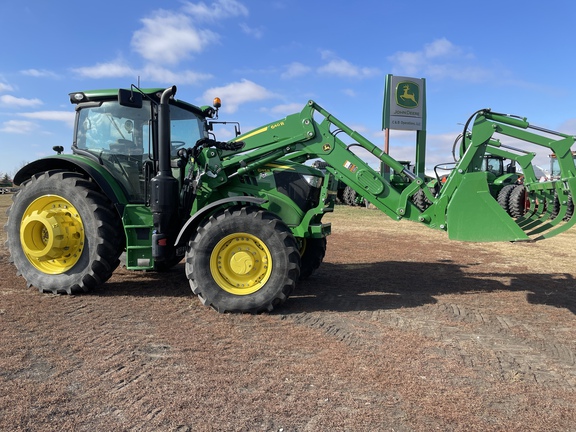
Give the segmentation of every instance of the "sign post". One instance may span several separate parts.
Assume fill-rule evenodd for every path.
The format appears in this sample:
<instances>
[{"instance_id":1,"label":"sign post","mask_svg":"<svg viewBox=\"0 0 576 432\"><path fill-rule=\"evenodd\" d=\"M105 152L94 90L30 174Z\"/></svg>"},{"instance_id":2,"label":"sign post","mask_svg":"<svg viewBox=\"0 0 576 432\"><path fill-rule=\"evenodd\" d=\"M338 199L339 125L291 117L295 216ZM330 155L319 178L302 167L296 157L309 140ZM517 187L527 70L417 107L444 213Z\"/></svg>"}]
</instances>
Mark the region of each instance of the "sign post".
<instances>
[{"instance_id":1,"label":"sign post","mask_svg":"<svg viewBox=\"0 0 576 432\"><path fill-rule=\"evenodd\" d=\"M389 154L389 129L416 131L416 152L414 164L415 168L415 174L423 179L425 168L426 132L426 118L425 79L396 76L388 74L386 78L383 112L382 128L385 132L384 152ZM389 167L385 166L383 172L385 175L389 174Z\"/></svg>"}]
</instances>

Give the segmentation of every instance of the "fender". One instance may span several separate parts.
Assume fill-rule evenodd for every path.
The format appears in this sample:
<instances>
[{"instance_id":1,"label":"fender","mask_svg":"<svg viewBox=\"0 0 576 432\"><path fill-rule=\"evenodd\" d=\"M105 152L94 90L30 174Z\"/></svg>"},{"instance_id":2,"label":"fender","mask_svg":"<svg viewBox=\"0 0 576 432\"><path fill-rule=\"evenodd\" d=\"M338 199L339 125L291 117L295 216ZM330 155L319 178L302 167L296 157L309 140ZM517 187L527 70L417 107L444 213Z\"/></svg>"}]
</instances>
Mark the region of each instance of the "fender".
<instances>
[{"instance_id":1,"label":"fender","mask_svg":"<svg viewBox=\"0 0 576 432\"><path fill-rule=\"evenodd\" d=\"M36 174L47 171L54 170L63 170L82 173L93 180L114 205L120 215L122 215L124 206L129 202L124 192L116 180L101 166L95 162L84 157L80 157L73 155L56 155L39 159L26 165L19 170L14 177L14 184L19 185L26 181Z\"/></svg>"},{"instance_id":2,"label":"fender","mask_svg":"<svg viewBox=\"0 0 576 432\"><path fill-rule=\"evenodd\" d=\"M214 209L224 204L238 202L246 202L261 205L267 201L267 199L249 196L239 196L235 197L230 197L218 200L204 207L189 218L180 231L176 239L175 244L176 247L183 246L182 239L187 239L192 230L196 228L201 219L208 213Z\"/></svg>"},{"instance_id":3,"label":"fender","mask_svg":"<svg viewBox=\"0 0 576 432\"><path fill-rule=\"evenodd\" d=\"M518 174L507 173L495 179L494 184L496 185L500 185L515 184L518 178Z\"/></svg>"}]
</instances>

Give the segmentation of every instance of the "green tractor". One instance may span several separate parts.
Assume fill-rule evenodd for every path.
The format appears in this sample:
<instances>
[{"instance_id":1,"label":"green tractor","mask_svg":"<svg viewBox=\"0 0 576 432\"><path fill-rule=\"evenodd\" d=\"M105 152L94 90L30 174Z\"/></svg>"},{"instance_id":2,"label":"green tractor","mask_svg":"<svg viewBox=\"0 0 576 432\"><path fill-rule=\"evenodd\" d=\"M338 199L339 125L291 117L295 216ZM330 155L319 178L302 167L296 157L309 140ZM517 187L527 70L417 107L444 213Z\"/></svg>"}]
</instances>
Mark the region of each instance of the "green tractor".
<instances>
[{"instance_id":1,"label":"green tractor","mask_svg":"<svg viewBox=\"0 0 576 432\"><path fill-rule=\"evenodd\" d=\"M54 148L56 154L35 161L22 168L13 179L20 187L9 210L6 228L10 260L29 285L45 293L69 293L88 291L107 282L124 257L126 269L140 271L166 271L184 259L184 269L192 291L207 305L221 312L269 312L289 298L299 279L309 277L323 262L331 227L322 217L334 209L336 182L342 182L394 220L405 219L447 232L450 239L469 241L516 241L544 239L565 231L576 222L576 218L567 218L567 201L560 198L558 212L553 215L543 203L557 196L565 197L576 192L576 170L573 158L565 156L565 148L573 145L574 137L556 133L553 138L542 138L537 127L515 117L484 110L477 111L466 124L465 150L438 193L432 193L426 181L311 100L298 112L240 135L229 141L218 141L214 133L220 102L200 107L176 99L176 86L164 89L140 89L134 86L126 89L73 92L69 97L77 110L71 154L65 154L60 146ZM487 154L514 160L522 169L529 207L522 218L511 218L490 192L488 172L482 167ZM494 135L498 133L545 147L558 155L563 181L538 182L529 155L504 148ZM371 168L342 141L342 136L371 153L402 181L394 181ZM425 209L415 205L414 198L421 193L430 203ZM327 162L320 170L306 162L317 160Z\"/></svg>"},{"instance_id":2,"label":"green tractor","mask_svg":"<svg viewBox=\"0 0 576 432\"><path fill-rule=\"evenodd\" d=\"M15 182L22 185L8 213L7 235L11 259L28 284L49 293L69 293L87 291L105 282L119 265L122 253L129 270L168 270L186 257L185 270L193 291L206 303L221 311L254 311L269 310L286 299L300 277L309 276L323 259L329 226L319 221L323 213L331 210L321 171L291 161L275 164L273 159L242 175L230 176L221 171L221 167L207 167L216 157L242 149L242 142L218 142L212 137L218 107L197 107L174 98L175 88L164 89L76 92L69 96L76 108L76 120L71 154L62 154L62 148L56 148L56 155L32 162L17 173Z\"/></svg>"},{"instance_id":3,"label":"green tractor","mask_svg":"<svg viewBox=\"0 0 576 432\"><path fill-rule=\"evenodd\" d=\"M511 216L518 217L525 212L524 198L525 196L525 189L522 184L522 174L517 173L515 160L508 161L505 157L485 154L483 158L483 163L479 169L485 173L490 194L497 199L502 208L508 212ZM451 162L438 165L434 167L434 175L430 176L426 179L428 187L432 194L437 196L442 186L446 181L450 173L456 165L456 162ZM432 204L422 190L415 195L413 200L416 206L423 211Z\"/></svg>"},{"instance_id":4,"label":"green tractor","mask_svg":"<svg viewBox=\"0 0 576 432\"><path fill-rule=\"evenodd\" d=\"M494 141L497 147L495 154L486 153L483 157L482 165L480 169L486 173L487 177L487 181L490 193L510 216L517 218L523 216L528 208L526 204L526 189L523 185L523 175L517 172L517 164L515 158L519 155L501 150L499 142ZM463 156L466 150L466 140L462 139L465 134L460 134L455 141L452 150L453 157L456 162ZM521 154L534 157L534 154L515 149ZM457 156L457 148L460 152Z\"/></svg>"}]
</instances>

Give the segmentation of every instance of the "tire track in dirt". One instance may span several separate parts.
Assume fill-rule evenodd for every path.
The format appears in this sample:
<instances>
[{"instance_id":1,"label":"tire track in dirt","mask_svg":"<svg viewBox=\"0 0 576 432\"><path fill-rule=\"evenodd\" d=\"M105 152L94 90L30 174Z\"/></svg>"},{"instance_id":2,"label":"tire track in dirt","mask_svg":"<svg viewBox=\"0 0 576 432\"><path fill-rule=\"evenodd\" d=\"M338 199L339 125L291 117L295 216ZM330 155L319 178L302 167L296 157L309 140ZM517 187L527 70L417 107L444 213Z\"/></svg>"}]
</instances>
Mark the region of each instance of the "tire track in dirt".
<instances>
[{"instance_id":1,"label":"tire track in dirt","mask_svg":"<svg viewBox=\"0 0 576 432\"><path fill-rule=\"evenodd\" d=\"M155 393L150 391L155 368L170 357L171 346L156 342L153 334L155 325L148 321L146 317L130 314L115 316L102 311L96 312L84 307L75 311L77 319L84 310L84 321L98 326L98 331L90 341L90 345L97 348L91 350L91 356L97 364L95 373L99 375L99 384L94 388L85 390L87 399L94 399L93 395L107 392L107 410L121 424L131 424L131 430L144 430L152 424L160 425L164 409L157 404ZM116 408L116 406L125 406L125 400L129 400L134 412L141 413L137 419L133 418L131 413Z\"/></svg>"},{"instance_id":2,"label":"tire track in dirt","mask_svg":"<svg viewBox=\"0 0 576 432\"><path fill-rule=\"evenodd\" d=\"M541 332L534 327L512 317L495 314L483 309L478 309L455 303L436 303L410 309L360 311L331 314L320 312L297 313L285 316L297 324L319 329L347 345L359 347L378 343L386 334L387 329L396 329L417 334L435 342L438 346L437 352L447 357L459 357L461 363L485 375L491 372L484 367L476 368L476 364L485 363L487 358L492 367L497 370L502 381L515 381L532 382L538 385L570 389L576 389L576 355L573 348L547 333ZM337 310L339 299L332 298L327 308ZM355 309L346 298L346 308Z\"/></svg>"},{"instance_id":3,"label":"tire track in dirt","mask_svg":"<svg viewBox=\"0 0 576 432\"><path fill-rule=\"evenodd\" d=\"M71 401L82 407L82 411L102 413L94 422L96 430L100 421L103 429L123 429L127 423L135 430L146 430L152 424L161 428L167 421L163 414L164 408L158 405L156 393L151 391L150 382L155 370L170 357L172 347L159 341L154 336L154 323L146 318L146 311L142 304L130 312L117 314L119 309L112 307L115 297L65 296L35 295L22 295L28 300L44 305L32 314L26 313L26 305L22 305L22 311L12 319L5 319L0 334L18 335L10 356L21 358L19 362L3 369L0 378L10 383L36 381L39 388L45 387L51 391L56 402L50 405L56 415L64 415ZM126 406L127 399L134 410L118 409ZM67 383L65 388L52 388L59 383ZM128 302L147 302L138 300L128 299ZM133 413L140 413L136 419Z\"/></svg>"},{"instance_id":4,"label":"tire track in dirt","mask_svg":"<svg viewBox=\"0 0 576 432\"><path fill-rule=\"evenodd\" d=\"M523 381L532 380L538 384L571 388L576 388L575 356L573 349L550 335L542 334L532 327L510 316L503 316L489 313L457 304L438 304L430 315L438 319L431 324L440 326L444 322L443 318L452 323L461 321L471 326L450 327L450 337L462 351L466 353L466 342L472 340L481 347L483 351L493 353L496 357L499 366L501 378L505 380L518 380Z\"/></svg>"}]
</instances>

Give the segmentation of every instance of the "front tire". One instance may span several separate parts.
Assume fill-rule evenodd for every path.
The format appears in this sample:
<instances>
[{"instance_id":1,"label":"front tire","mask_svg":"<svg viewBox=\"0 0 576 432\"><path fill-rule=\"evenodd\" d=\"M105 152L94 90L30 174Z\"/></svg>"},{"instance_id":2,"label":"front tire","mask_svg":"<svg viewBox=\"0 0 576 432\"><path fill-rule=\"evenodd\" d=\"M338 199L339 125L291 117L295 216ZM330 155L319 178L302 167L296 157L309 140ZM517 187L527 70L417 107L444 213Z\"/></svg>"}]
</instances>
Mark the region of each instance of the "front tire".
<instances>
[{"instance_id":1,"label":"front tire","mask_svg":"<svg viewBox=\"0 0 576 432\"><path fill-rule=\"evenodd\" d=\"M97 190L94 184L77 173L58 171L52 171L36 175L24 184L13 198L13 203L8 211L7 236L7 244L11 258L19 273L26 279L28 286L35 286L40 292L63 293L85 292L107 281L119 264L119 256L122 251L122 232L118 216L107 198Z\"/></svg>"},{"instance_id":2,"label":"front tire","mask_svg":"<svg viewBox=\"0 0 576 432\"><path fill-rule=\"evenodd\" d=\"M212 307L219 312L240 312L257 313L263 311L272 311L274 307L285 302L293 290L300 274L300 257L295 239L288 227L276 215L255 207L234 207L219 212L212 216L200 227L189 242L186 257L186 273L192 290L204 304Z\"/></svg>"}]
</instances>

